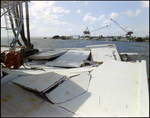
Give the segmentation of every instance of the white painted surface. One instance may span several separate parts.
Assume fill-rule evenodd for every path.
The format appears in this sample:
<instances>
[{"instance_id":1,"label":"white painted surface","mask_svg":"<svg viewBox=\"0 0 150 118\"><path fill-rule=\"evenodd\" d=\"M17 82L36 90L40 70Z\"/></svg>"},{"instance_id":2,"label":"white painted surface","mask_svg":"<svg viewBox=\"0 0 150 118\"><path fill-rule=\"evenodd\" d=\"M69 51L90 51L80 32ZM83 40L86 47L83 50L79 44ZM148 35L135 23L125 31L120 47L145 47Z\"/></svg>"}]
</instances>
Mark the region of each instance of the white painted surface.
<instances>
[{"instance_id":1,"label":"white painted surface","mask_svg":"<svg viewBox=\"0 0 150 118\"><path fill-rule=\"evenodd\" d=\"M1 116L4 117L15 117L19 116L17 117L26 116L28 114L37 107L41 104L42 104L43 100L32 93L25 90L18 86L13 84L14 83L9 82L7 83L2 85L1 88Z\"/></svg>"},{"instance_id":2,"label":"white painted surface","mask_svg":"<svg viewBox=\"0 0 150 118\"><path fill-rule=\"evenodd\" d=\"M71 117L72 116L76 116L72 113L70 113L66 111L59 108L60 107L55 106L48 102L43 100L43 99L36 95L14 84L10 82L7 83L2 85L1 88L1 116L4 117L38 117L42 116L44 117L61 116L67 116Z\"/></svg>"},{"instance_id":3,"label":"white painted surface","mask_svg":"<svg viewBox=\"0 0 150 118\"><path fill-rule=\"evenodd\" d=\"M34 116L39 117L70 117L77 116L72 113L66 112L66 111L61 109L58 107L53 105L46 101L45 100L42 104L37 107L27 115L25 116L28 117L36 117Z\"/></svg>"},{"instance_id":4,"label":"white painted surface","mask_svg":"<svg viewBox=\"0 0 150 118\"><path fill-rule=\"evenodd\" d=\"M31 55L25 58L30 59L48 59L56 57L61 55L67 51L63 51L61 50L59 51L52 51L40 52L33 55Z\"/></svg>"},{"instance_id":5,"label":"white painted surface","mask_svg":"<svg viewBox=\"0 0 150 118\"><path fill-rule=\"evenodd\" d=\"M92 71L94 69L98 67L88 66L77 68L73 68L67 69L67 68L51 67L43 65L39 65L33 64L30 63L28 68L31 67L37 68L40 69L44 69L42 70L36 70L26 69L22 66L21 68L17 69L11 70L4 68L2 69L3 71L9 73L7 74L14 75L22 76L26 75L24 76L32 75L36 75L37 73L39 74L43 74L49 72L53 72L63 75L67 76L67 77L76 75L81 73L84 72Z\"/></svg>"},{"instance_id":6,"label":"white painted surface","mask_svg":"<svg viewBox=\"0 0 150 118\"><path fill-rule=\"evenodd\" d=\"M124 53L126 52L122 53L124 52L120 53L121 55L125 54L130 55L140 55L137 53Z\"/></svg>"},{"instance_id":7,"label":"white painted surface","mask_svg":"<svg viewBox=\"0 0 150 118\"><path fill-rule=\"evenodd\" d=\"M10 81L11 80L15 79L19 77L17 74L13 74L15 75L7 75L2 78L1 79L1 85Z\"/></svg>"},{"instance_id":8,"label":"white painted surface","mask_svg":"<svg viewBox=\"0 0 150 118\"><path fill-rule=\"evenodd\" d=\"M2 68L3 71L11 75L13 74L22 75L20 76L25 75L30 75L43 74L49 72L54 72L56 70L63 70L64 68L50 67L43 65L32 65L32 64L28 66L25 67L29 68L33 67L34 68L38 68L36 69L27 69L22 66L18 69L14 69L10 70L5 68Z\"/></svg>"},{"instance_id":9,"label":"white painted surface","mask_svg":"<svg viewBox=\"0 0 150 118\"><path fill-rule=\"evenodd\" d=\"M65 79L65 77L66 76L62 75L52 72L48 72L48 73L30 76L24 76L17 78L11 81L14 83L16 83L29 89L30 89L40 92L44 93L45 92L52 87L61 81Z\"/></svg>"},{"instance_id":10,"label":"white painted surface","mask_svg":"<svg viewBox=\"0 0 150 118\"><path fill-rule=\"evenodd\" d=\"M85 46L90 49L93 48L109 48L107 47L114 48L115 46L115 44L102 44L98 45L91 45Z\"/></svg>"},{"instance_id":11,"label":"white painted surface","mask_svg":"<svg viewBox=\"0 0 150 118\"><path fill-rule=\"evenodd\" d=\"M62 75L66 75L67 77L72 76L85 72L89 72L98 67L87 66L87 67L73 68L69 69L57 70L53 71L55 72Z\"/></svg>"},{"instance_id":12,"label":"white painted surface","mask_svg":"<svg viewBox=\"0 0 150 118\"><path fill-rule=\"evenodd\" d=\"M53 67L48 67L44 65L33 65L33 66L42 68L46 71L40 70L27 70L22 67L18 69L14 70L14 69L10 70L3 68L2 69L6 72L10 74L8 79L5 84L1 85L1 116L76 116L72 114L68 114L67 110L71 112L69 113L74 113L78 116L139 116L149 116L149 96L147 80L146 66L146 62L142 61L141 63L137 63L123 62L118 61L120 57L117 54L117 61L111 59L113 58L107 58L111 60L105 60L103 57L104 63L98 67L85 67L68 69ZM88 91L74 98L72 95L67 97L66 95L64 98L64 94L65 89L72 91L69 87L76 88L80 88L79 91L77 92L84 92L87 84L84 83L84 81L75 83L75 81L73 85L77 86L71 86L72 84L65 86L63 85L62 89L58 88L54 89L56 91L57 90L56 94L53 94L52 98L58 98L53 100L53 102L59 103L64 101L69 98L69 100L64 103L58 104L62 109L58 108L44 101L39 97L38 97L24 89L7 81L12 80L11 75L16 73L16 76L21 75L27 75L19 78L23 78L23 80L17 80L18 84L22 86L26 85L31 82L27 81L29 80L35 80L34 85L28 86L32 89L38 89L41 93L47 90L51 84L43 82L50 76L44 75L48 72L56 72L60 74L68 76L74 76L86 71L87 72L92 71L90 70L94 70L91 73L92 77L90 83ZM106 50L102 52L105 55L111 55L110 51L115 50L113 44L105 44L107 45L87 46L91 50L96 48L100 49L105 48ZM35 79L39 79L39 77L45 79L37 80ZM37 76L27 76L30 75L35 75L38 74ZM85 84L85 87L80 87ZM42 87L46 85L46 88ZM118 54L117 50L115 53ZM58 82L59 80L54 80ZM31 77L30 79L27 77ZM85 79L85 77L81 78ZM55 83L54 81L51 83ZM80 78L77 79L80 80Z\"/></svg>"},{"instance_id":13,"label":"white painted surface","mask_svg":"<svg viewBox=\"0 0 150 118\"><path fill-rule=\"evenodd\" d=\"M48 62L44 65L50 66L65 67L80 67L83 62L82 60L85 60L89 57L90 51L80 51L74 50L70 50L64 54L56 59L50 62Z\"/></svg>"},{"instance_id":14,"label":"white painted surface","mask_svg":"<svg viewBox=\"0 0 150 118\"><path fill-rule=\"evenodd\" d=\"M140 96L139 100L140 98L139 103L139 113L138 111L139 114L137 115L144 117L148 117L149 115L149 89L148 85L149 87L148 82L147 73L146 66L146 62L147 61L143 60L141 62L141 69L140 84L140 89L139 94L140 92Z\"/></svg>"},{"instance_id":15,"label":"white painted surface","mask_svg":"<svg viewBox=\"0 0 150 118\"><path fill-rule=\"evenodd\" d=\"M88 90L89 85L90 81L90 77L91 78L89 73L81 73L80 75L73 77L69 79L68 79L61 84L59 86L49 93L46 94L46 95L49 99L50 100L54 103L58 104L59 103L65 102L69 100L73 100L71 99L75 98L84 93Z\"/></svg>"},{"instance_id":16,"label":"white painted surface","mask_svg":"<svg viewBox=\"0 0 150 118\"><path fill-rule=\"evenodd\" d=\"M38 70L34 69L34 70L24 68L22 65L19 69L14 69L10 70L5 68L2 68L3 71L11 75L16 75L14 74L19 75L33 75L47 73L43 70ZM52 71L52 70L51 69L51 71Z\"/></svg>"},{"instance_id":17,"label":"white painted surface","mask_svg":"<svg viewBox=\"0 0 150 118\"><path fill-rule=\"evenodd\" d=\"M60 106L65 108L82 116L139 116L137 115L138 109L138 104L139 94L138 94L140 87L139 83L140 79L141 66L140 63L133 63L110 60L105 62L96 69L91 72L92 78L90 83L88 92L72 100L65 103L60 104Z\"/></svg>"},{"instance_id":18,"label":"white painted surface","mask_svg":"<svg viewBox=\"0 0 150 118\"><path fill-rule=\"evenodd\" d=\"M109 60L116 60L121 61L120 57L116 48L114 44L104 44L100 45L93 45L85 46L91 49L91 59L92 61L103 62Z\"/></svg>"}]
</instances>

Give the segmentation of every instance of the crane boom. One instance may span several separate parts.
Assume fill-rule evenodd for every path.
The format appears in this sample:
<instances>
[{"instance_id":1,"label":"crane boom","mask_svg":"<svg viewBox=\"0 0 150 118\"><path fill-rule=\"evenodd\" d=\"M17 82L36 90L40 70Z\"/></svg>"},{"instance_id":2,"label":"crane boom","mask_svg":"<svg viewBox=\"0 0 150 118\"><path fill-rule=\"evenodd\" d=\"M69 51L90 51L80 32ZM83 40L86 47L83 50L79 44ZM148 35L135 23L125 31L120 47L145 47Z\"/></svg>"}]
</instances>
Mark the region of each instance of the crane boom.
<instances>
[{"instance_id":1,"label":"crane boom","mask_svg":"<svg viewBox=\"0 0 150 118\"><path fill-rule=\"evenodd\" d=\"M121 26L115 21L111 18L109 19L111 20L123 30L127 33L126 36L131 36L132 33L133 35L133 31L129 31L124 28Z\"/></svg>"},{"instance_id":2,"label":"crane boom","mask_svg":"<svg viewBox=\"0 0 150 118\"><path fill-rule=\"evenodd\" d=\"M92 32L96 31L109 26L109 25L102 27L95 30L91 31Z\"/></svg>"},{"instance_id":3,"label":"crane boom","mask_svg":"<svg viewBox=\"0 0 150 118\"><path fill-rule=\"evenodd\" d=\"M123 30L127 33L128 32L125 28L121 27L118 23L111 18L110 20L111 20Z\"/></svg>"}]
</instances>

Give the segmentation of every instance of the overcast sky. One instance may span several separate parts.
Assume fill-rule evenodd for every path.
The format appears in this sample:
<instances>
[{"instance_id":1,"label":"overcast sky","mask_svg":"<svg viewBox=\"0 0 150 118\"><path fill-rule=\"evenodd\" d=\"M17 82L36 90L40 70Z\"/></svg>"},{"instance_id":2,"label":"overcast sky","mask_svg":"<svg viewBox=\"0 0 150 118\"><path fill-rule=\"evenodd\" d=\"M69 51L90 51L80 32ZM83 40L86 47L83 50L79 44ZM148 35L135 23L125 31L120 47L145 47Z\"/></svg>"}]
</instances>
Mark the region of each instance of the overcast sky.
<instances>
[{"instance_id":1,"label":"overcast sky","mask_svg":"<svg viewBox=\"0 0 150 118\"><path fill-rule=\"evenodd\" d=\"M132 36L140 37L144 37L148 35L149 35L149 1L30 1L29 3L30 31L30 35L33 37L37 37L41 36L46 37L50 37L56 35L64 36L77 35L83 35L83 30L84 32L88 26L89 31L92 31L96 29L100 28L104 26L109 25L109 27L106 27L91 33L91 36L97 36L101 35L106 36L118 36L126 34L126 32L119 27L113 22L109 19L111 18L113 19L119 24L126 29L133 32ZM5 23L3 17L1 17L1 26L5 26ZM1 34L2 36L6 36L6 31L2 30L1 29Z\"/></svg>"}]
</instances>

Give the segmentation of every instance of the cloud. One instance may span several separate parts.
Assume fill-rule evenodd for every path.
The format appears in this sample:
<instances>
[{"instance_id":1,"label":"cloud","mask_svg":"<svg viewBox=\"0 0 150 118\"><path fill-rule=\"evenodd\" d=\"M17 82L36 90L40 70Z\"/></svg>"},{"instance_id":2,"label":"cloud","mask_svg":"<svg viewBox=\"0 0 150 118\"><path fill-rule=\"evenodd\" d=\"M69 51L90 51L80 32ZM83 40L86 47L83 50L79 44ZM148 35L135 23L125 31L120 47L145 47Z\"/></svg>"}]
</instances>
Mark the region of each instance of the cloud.
<instances>
[{"instance_id":1,"label":"cloud","mask_svg":"<svg viewBox=\"0 0 150 118\"><path fill-rule=\"evenodd\" d=\"M119 17L119 14L117 13L112 12L110 15L110 18L114 19Z\"/></svg>"},{"instance_id":2,"label":"cloud","mask_svg":"<svg viewBox=\"0 0 150 118\"><path fill-rule=\"evenodd\" d=\"M33 23L37 23L37 21L33 19L32 22Z\"/></svg>"},{"instance_id":3,"label":"cloud","mask_svg":"<svg viewBox=\"0 0 150 118\"><path fill-rule=\"evenodd\" d=\"M80 13L81 13L81 10L78 10L75 12Z\"/></svg>"},{"instance_id":4,"label":"cloud","mask_svg":"<svg viewBox=\"0 0 150 118\"><path fill-rule=\"evenodd\" d=\"M85 5L89 4L87 3L89 2L85 2Z\"/></svg>"},{"instance_id":5,"label":"cloud","mask_svg":"<svg viewBox=\"0 0 150 118\"><path fill-rule=\"evenodd\" d=\"M102 22L102 26L110 25L110 20L105 20Z\"/></svg>"},{"instance_id":6,"label":"cloud","mask_svg":"<svg viewBox=\"0 0 150 118\"><path fill-rule=\"evenodd\" d=\"M67 31L71 31L70 32L74 30L70 28L68 28Z\"/></svg>"},{"instance_id":7,"label":"cloud","mask_svg":"<svg viewBox=\"0 0 150 118\"><path fill-rule=\"evenodd\" d=\"M106 24L110 23L110 20L104 20L103 23Z\"/></svg>"},{"instance_id":8,"label":"cloud","mask_svg":"<svg viewBox=\"0 0 150 118\"><path fill-rule=\"evenodd\" d=\"M86 14L85 15L83 19L85 21L90 21L88 22L93 23L99 20L95 17L90 16L93 14L91 12Z\"/></svg>"},{"instance_id":9,"label":"cloud","mask_svg":"<svg viewBox=\"0 0 150 118\"><path fill-rule=\"evenodd\" d=\"M98 19L98 20L102 20L105 16L106 15L100 15Z\"/></svg>"},{"instance_id":10,"label":"cloud","mask_svg":"<svg viewBox=\"0 0 150 118\"><path fill-rule=\"evenodd\" d=\"M129 10L125 12L120 13L122 14L125 14L131 17L135 17L139 15L141 12L141 10L137 9L135 13L132 12L134 11Z\"/></svg>"},{"instance_id":11,"label":"cloud","mask_svg":"<svg viewBox=\"0 0 150 118\"><path fill-rule=\"evenodd\" d=\"M67 11L63 11L66 13L70 13L70 10L65 10Z\"/></svg>"},{"instance_id":12,"label":"cloud","mask_svg":"<svg viewBox=\"0 0 150 118\"><path fill-rule=\"evenodd\" d=\"M55 13L70 13L70 10L66 10L62 7L52 7L52 12Z\"/></svg>"},{"instance_id":13,"label":"cloud","mask_svg":"<svg viewBox=\"0 0 150 118\"><path fill-rule=\"evenodd\" d=\"M142 3L142 7L149 7L149 1L141 1Z\"/></svg>"},{"instance_id":14,"label":"cloud","mask_svg":"<svg viewBox=\"0 0 150 118\"><path fill-rule=\"evenodd\" d=\"M34 29L32 30L37 29L37 25L33 24L30 24L30 28L31 30Z\"/></svg>"},{"instance_id":15,"label":"cloud","mask_svg":"<svg viewBox=\"0 0 150 118\"><path fill-rule=\"evenodd\" d=\"M70 10L65 10L65 8L63 7L58 7L53 5L55 5L55 1L31 1L30 11L32 11L29 13L37 19L43 19L44 21L44 23L48 23L50 22L56 25L57 24L67 24L64 22L58 21L59 17L65 16L63 15L66 14L70 13Z\"/></svg>"},{"instance_id":16,"label":"cloud","mask_svg":"<svg viewBox=\"0 0 150 118\"><path fill-rule=\"evenodd\" d=\"M56 20L54 20L53 23L53 25L63 25L68 24L68 23Z\"/></svg>"}]
</instances>

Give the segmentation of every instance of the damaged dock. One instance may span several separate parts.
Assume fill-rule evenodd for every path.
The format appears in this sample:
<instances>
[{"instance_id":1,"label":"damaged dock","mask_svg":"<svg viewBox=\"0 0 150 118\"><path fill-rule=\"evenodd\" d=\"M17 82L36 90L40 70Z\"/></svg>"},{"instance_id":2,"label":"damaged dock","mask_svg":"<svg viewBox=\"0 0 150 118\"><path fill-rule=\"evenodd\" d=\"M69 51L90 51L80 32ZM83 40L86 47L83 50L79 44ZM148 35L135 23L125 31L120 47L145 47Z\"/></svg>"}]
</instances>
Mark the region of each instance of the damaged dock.
<instances>
[{"instance_id":1,"label":"damaged dock","mask_svg":"<svg viewBox=\"0 0 150 118\"><path fill-rule=\"evenodd\" d=\"M133 60L127 61L123 61L114 44L106 44L104 45L91 45L84 48L78 48L55 50L41 51L31 56L26 57L25 64L17 69L9 69L1 67L1 73L4 75L1 75L1 116L4 117L13 117L43 116L51 117L62 116L72 117L85 116L105 116L110 117L119 116L149 116L149 102L148 83L146 69L146 61L142 60L141 62Z\"/></svg>"}]
</instances>

